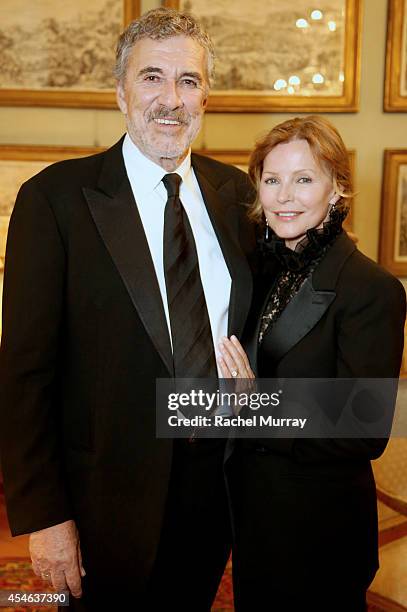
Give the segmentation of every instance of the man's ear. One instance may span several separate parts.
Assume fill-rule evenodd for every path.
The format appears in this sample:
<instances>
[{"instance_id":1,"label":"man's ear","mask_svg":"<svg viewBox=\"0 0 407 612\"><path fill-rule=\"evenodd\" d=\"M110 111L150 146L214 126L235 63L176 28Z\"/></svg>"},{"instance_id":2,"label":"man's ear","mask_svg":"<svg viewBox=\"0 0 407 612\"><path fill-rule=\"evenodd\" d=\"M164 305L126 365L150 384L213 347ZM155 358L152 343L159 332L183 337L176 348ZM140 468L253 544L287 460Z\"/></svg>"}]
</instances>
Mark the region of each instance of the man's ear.
<instances>
[{"instance_id":1,"label":"man's ear","mask_svg":"<svg viewBox=\"0 0 407 612\"><path fill-rule=\"evenodd\" d=\"M122 81L116 83L116 98L119 108L124 115L127 115L127 106L125 93L124 88Z\"/></svg>"},{"instance_id":2,"label":"man's ear","mask_svg":"<svg viewBox=\"0 0 407 612\"><path fill-rule=\"evenodd\" d=\"M207 108L209 96L209 85L207 85L204 89L204 97L202 101L202 106L204 110Z\"/></svg>"}]
</instances>

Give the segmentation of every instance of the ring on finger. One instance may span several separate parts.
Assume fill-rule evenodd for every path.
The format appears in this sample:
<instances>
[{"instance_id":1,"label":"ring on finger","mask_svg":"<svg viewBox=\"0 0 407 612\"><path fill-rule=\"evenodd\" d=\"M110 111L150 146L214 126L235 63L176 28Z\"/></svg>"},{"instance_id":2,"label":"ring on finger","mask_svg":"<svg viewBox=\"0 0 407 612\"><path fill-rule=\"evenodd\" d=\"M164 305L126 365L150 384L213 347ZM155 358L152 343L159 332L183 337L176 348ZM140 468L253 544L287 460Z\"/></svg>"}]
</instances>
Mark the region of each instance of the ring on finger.
<instances>
[{"instance_id":1,"label":"ring on finger","mask_svg":"<svg viewBox=\"0 0 407 612\"><path fill-rule=\"evenodd\" d=\"M236 369L232 369L234 370L231 370L231 374L233 378L236 378L238 375L238 371Z\"/></svg>"},{"instance_id":2,"label":"ring on finger","mask_svg":"<svg viewBox=\"0 0 407 612\"><path fill-rule=\"evenodd\" d=\"M49 572L42 572L41 575L42 578L46 580L50 580L51 578L51 573Z\"/></svg>"}]
</instances>

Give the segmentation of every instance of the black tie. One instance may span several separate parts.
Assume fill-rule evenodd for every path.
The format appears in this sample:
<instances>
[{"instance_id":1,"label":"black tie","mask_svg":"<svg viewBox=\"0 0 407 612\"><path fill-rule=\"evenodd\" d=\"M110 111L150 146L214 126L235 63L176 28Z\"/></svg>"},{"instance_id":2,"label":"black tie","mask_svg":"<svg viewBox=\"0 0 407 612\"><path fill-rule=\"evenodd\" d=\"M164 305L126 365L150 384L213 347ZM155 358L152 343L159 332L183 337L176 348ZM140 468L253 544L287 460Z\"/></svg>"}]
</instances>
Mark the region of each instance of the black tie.
<instances>
[{"instance_id":1,"label":"black tie","mask_svg":"<svg viewBox=\"0 0 407 612\"><path fill-rule=\"evenodd\" d=\"M168 194L164 218L164 238L163 249L164 269L173 348L174 376L180 378L209 378L217 377L217 370L209 317L200 275L196 246L188 217L180 200L179 193L181 178L178 174L166 174L162 179Z\"/></svg>"}]
</instances>

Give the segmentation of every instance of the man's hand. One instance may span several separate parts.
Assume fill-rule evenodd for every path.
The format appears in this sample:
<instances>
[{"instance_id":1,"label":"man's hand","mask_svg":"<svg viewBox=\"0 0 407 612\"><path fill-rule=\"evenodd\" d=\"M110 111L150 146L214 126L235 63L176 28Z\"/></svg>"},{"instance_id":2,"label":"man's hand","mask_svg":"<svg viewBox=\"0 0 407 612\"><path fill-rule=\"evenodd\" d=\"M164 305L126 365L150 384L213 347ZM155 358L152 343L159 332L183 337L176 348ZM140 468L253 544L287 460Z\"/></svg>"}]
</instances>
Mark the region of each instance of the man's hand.
<instances>
[{"instance_id":1,"label":"man's hand","mask_svg":"<svg viewBox=\"0 0 407 612\"><path fill-rule=\"evenodd\" d=\"M31 533L29 540L29 546L33 569L36 575L50 582L57 591L69 590L74 597L81 597L82 593L81 584L81 577L86 575L82 562L78 532L74 520L69 520L54 526Z\"/></svg>"}]
</instances>

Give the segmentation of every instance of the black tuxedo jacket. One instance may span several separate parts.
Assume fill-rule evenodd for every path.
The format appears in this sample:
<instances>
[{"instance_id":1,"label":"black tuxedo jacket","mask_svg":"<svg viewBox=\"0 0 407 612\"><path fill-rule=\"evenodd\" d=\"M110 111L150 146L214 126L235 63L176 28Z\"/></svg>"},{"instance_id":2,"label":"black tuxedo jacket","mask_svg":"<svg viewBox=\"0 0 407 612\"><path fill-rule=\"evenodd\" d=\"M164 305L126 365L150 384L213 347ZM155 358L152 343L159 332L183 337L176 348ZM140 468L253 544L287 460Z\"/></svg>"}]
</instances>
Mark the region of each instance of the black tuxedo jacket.
<instances>
[{"instance_id":1,"label":"black tuxedo jacket","mask_svg":"<svg viewBox=\"0 0 407 612\"><path fill-rule=\"evenodd\" d=\"M171 346L159 288L149 249L124 165L121 142L99 155L54 164L21 186L9 227L4 280L4 313L1 352L1 439L2 465L10 526L14 535L31 532L71 519L76 521L89 567L111 582L142 581L153 562L161 526L171 463L172 441L155 437L155 378L172 376ZM208 212L232 278L229 317L229 333L241 334L250 305L252 281L246 254L254 249L254 237L244 215L249 193L247 176L236 168L193 154L192 163Z\"/></svg>"},{"instance_id":2,"label":"black tuxedo jacket","mask_svg":"<svg viewBox=\"0 0 407 612\"><path fill-rule=\"evenodd\" d=\"M241 572L239 580L251 579L261 598L265 592L285 592L287 596L294 593L306 595L308 589L353 588L368 586L377 567L377 524L375 487L370 462L384 451L387 439L299 439L273 439L239 443L228 465L235 516L236 566ZM254 302L244 335L244 343L252 364L261 378L398 378L403 347L403 330L405 318L405 292L400 282L358 251L346 234L341 233L320 263L285 309L275 325L265 333L262 344L258 350L258 337L261 315L268 300L278 268L277 264L256 281Z\"/></svg>"}]
</instances>

